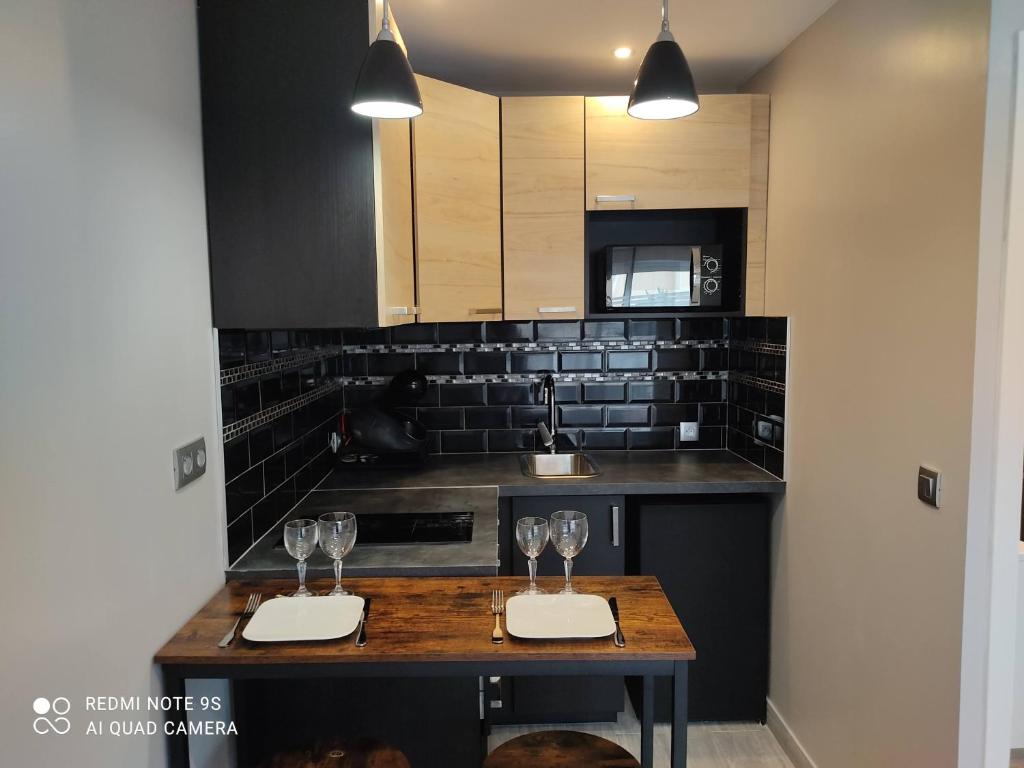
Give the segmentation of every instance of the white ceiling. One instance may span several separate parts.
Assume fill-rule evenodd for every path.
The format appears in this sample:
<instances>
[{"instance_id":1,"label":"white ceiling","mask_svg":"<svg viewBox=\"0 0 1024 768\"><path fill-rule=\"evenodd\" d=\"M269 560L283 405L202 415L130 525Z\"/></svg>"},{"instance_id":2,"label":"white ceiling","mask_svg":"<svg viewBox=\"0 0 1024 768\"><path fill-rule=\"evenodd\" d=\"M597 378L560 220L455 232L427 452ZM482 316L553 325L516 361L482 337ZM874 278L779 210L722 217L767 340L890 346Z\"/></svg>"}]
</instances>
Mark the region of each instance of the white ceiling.
<instances>
[{"instance_id":1,"label":"white ceiling","mask_svg":"<svg viewBox=\"0 0 1024 768\"><path fill-rule=\"evenodd\" d=\"M642 56L660 30L661 0L390 0L416 72L496 94L608 94L629 92ZM670 26L688 58L700 92L733 92L832 5L836 0L676 0L670 3ZM617 46L629 46L635 51L631 59L619 60L611 55Z\"/></svg>"}]
</instances>

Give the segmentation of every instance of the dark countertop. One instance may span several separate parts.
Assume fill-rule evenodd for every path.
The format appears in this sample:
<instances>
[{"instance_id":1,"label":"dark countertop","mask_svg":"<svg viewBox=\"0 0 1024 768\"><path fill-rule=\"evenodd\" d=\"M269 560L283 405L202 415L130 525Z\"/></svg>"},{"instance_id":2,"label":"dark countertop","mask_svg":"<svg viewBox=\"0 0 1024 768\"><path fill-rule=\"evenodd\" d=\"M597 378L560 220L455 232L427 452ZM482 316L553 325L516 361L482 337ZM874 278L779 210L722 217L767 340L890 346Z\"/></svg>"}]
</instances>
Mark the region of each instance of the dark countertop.
<instances>
[{"instance_id":1,"label":"dark countertop","mask_svg":"<svg viewBox=\"0 0 1024 768\"><path fill-rule=\"evenodd\" d=\"M293 510L288 519L315 518L323 512L347 509L363 513L472 511L474 515L473 540L467 543L396 545L359 545L344 560L343 576L495 575L498 561L498 497L568 495L782 494L785 482L728 451L700 450L692 451L597 452L589 454L602 472L598 477L583 479L539 479L523 475L518 454L490 454L429 457L421 467L371 470L352 464L335 470ZM283 548L275 548L283 528L283 522L261 540L225 574L230 578L294 578L295 562ZM332 576L331 562L319 549L308 561L308 579Z\"/></svg>"},{"instance_id":2,"label":"dark countertop","mask_svg":"<svg viewBox=\"0 0 1024 768\"><path fill-rule=\"evenodd\" d=\"M436 490L404 489L350 491L324 490L320 488L307 496L289 515L288 519L308 518L315 519L324 512L348 510L361 513L426 512L472 512L474 517L472 541L463 543L392 545L360 544L358 538L352 551L343 561L342 582L346 575L354 577L397 576L496 575L498 559L498 501L495 487L457 488L438 494ZM282 536L283 520L226 573L228 578L296 578L296 562L284 548L275 546ZM333 577L332 561L319 548L308 560L307 579Z\"/></svg>"},{"instance_id":3,"label":"dark countertop","mask_svg":"<svg viewBox=\"0 0 1024 768\"><path fill-rule=\"evenodd\" d=\"M496 486L501 497L545 495L656 494L725 494L740 493L779 494L785 491L785 482L730 452L722 450L696 450L692 451L605 451L589 453L602 472L598 477L584 479L540 479L526 476L522 473L518 454L481 454L450 456L430 456L421 467L396 469L366 469L353 464L337 469L319 486L319 490L443 488L449 489Z\"/></svg>"}]
</instances>

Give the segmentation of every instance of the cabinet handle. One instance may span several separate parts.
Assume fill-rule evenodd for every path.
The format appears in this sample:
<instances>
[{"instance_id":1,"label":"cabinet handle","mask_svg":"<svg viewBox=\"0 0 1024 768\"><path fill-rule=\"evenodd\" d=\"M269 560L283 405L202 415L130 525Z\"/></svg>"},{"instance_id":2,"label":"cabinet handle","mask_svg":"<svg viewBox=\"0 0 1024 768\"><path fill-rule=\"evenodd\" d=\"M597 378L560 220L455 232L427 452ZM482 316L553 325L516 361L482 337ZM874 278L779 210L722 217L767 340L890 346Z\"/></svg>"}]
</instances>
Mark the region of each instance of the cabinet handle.
<instances>
[{"instance_id":1,"label":"cabinet handle","mask_svg":"<svg viewBox=\"0 0 1024 768\"><path fill-rule=\"evenodd\" d=\"M479 308L477 309L471 309L469 314L475 314L479 315L488 314L501 314L502 311L501 308Z\"/></svg>"},{"instance_id":2,"label":"cabinet handle","mask_svg":"<svg viewBox=\"0 0 1024 768\"><path fill-rule=\"evenodd\" d=\"M538 313L575 313L577 310L575 306L550 306L548 307L538 307Z\"/></svg>"},{"instance_id":3,"label":"cabinet handle","mask_svg":"<svg viewBox=\"0 0 1024 768\"><path fill-rule=\"evenodd\" d=\"M631 202L635 203L637 199L636 194L623 194L621 195L595 195L595 203Z\"/></svg>"},{"instance_id":4,"label":"cabinet handle","mask_svg":"<svg viewBox=\"0 0 1024 768\"><path fill-rule=\"evenodd\" d=\"M611 508L611 533L612 547L617 549L620 545L620 507L614 504Z\"/></svg>"},{"instance_id":5,"label":"cabinet handle","mask_svg":"<svg viewBox=\"0 0 1024 768\"><path fill-rule=\"evenodd\" d=\"M398 316L419 315L420 311L419 307L413 306L414 307L401 306L399 307L393 307L389 308L389 314Z\"/></svg>"}]
</instances>

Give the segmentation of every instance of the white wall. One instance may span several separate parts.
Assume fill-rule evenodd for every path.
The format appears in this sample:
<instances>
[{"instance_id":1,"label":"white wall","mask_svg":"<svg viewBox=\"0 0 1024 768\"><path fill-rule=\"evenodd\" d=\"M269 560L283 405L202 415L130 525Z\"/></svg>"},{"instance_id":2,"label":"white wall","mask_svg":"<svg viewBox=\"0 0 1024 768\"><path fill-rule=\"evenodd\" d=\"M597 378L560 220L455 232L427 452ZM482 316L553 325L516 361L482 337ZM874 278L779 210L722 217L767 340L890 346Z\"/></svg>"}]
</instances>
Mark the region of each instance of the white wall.
<instances>
[{"instance_id":1,"label":"white wall","mask_svg":"<svg viewBox=\"0 0 1024 768\"><path fill-rule=\"evenodd\" d=\"M820 768L938 768L957 765L961 638L971 436L977 276L989 2L982 0L840 0L755 77L749 89L772 94L765 313L790 316L791 345L787 416L787 494L774 519L770 698L775 708ZM944 472L943 508L935 510L916 500L917 465L930 464Z\"/></svg>"},{"instance_id":2,"label":"white wall","mask_svg":"<svg viewBox=\"0 0 1024 768\"><path fill-rule=\"evenodd\" d=\"M163 739L86 737L82 702L85 695L146 695L158 689L150 658L168 636L222 584L222 521L218 500L222 477L216 431L202 168L194 3L190 0L7 0L0 5L0 383L0 565L3 675L0 699L0 763L12 766L163 766ZM172 491L171 449L200 435L206 436L212 462L204 479L178 493ZM73 731L64 737L33 734L31 703L36 696L69 696Z\"/></svg>"}]
</instances>

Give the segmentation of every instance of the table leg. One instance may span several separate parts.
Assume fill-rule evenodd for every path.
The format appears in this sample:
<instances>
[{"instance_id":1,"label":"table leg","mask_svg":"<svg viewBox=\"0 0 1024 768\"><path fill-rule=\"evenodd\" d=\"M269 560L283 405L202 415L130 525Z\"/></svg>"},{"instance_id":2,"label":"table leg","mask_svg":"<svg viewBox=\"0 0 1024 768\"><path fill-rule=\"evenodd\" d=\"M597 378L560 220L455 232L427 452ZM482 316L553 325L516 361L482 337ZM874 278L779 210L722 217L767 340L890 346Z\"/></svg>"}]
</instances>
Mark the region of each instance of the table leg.
<instances>
[{"instance_id":1,"label":"table leg","mask_svg":"<svg viewBox=\"0 0 1024 768\"><path fill-rule=\"evenodd\" d=\"M685 768L687 759L688 683L688 667L687 662L676 661L674 665L673 684L673 710L671 752L671 768Z\"/></svg>"},{"instance_id":2,"label":"table leg","mask_svg":"<svg viewBox=\"0 0 1024 768\"><path fill-rule=\"evenodd\" d=\"M653 768L654 722L654 676L643 676L642 701L641 750L641 768Z\"/></svg>"},{"instance_id":3,"label":"table leg","mask_svg":"<svg viewBox=\"0 0 1024 768\"><path fill-rule=\"evenodd\" d=\"M185 680L175 672L164 667L162 672L163 680L163 695L170 697L181 697L176 700L183 704L179 707L169 708L165 714L166 721L172 725L168 728L167 744L168 768L189 768L189 749L187 731L187 712L184 707L185 687ZM181 734L177 734L178 728L182 724L186 725Z\"/></svg>"}]
</instances>

